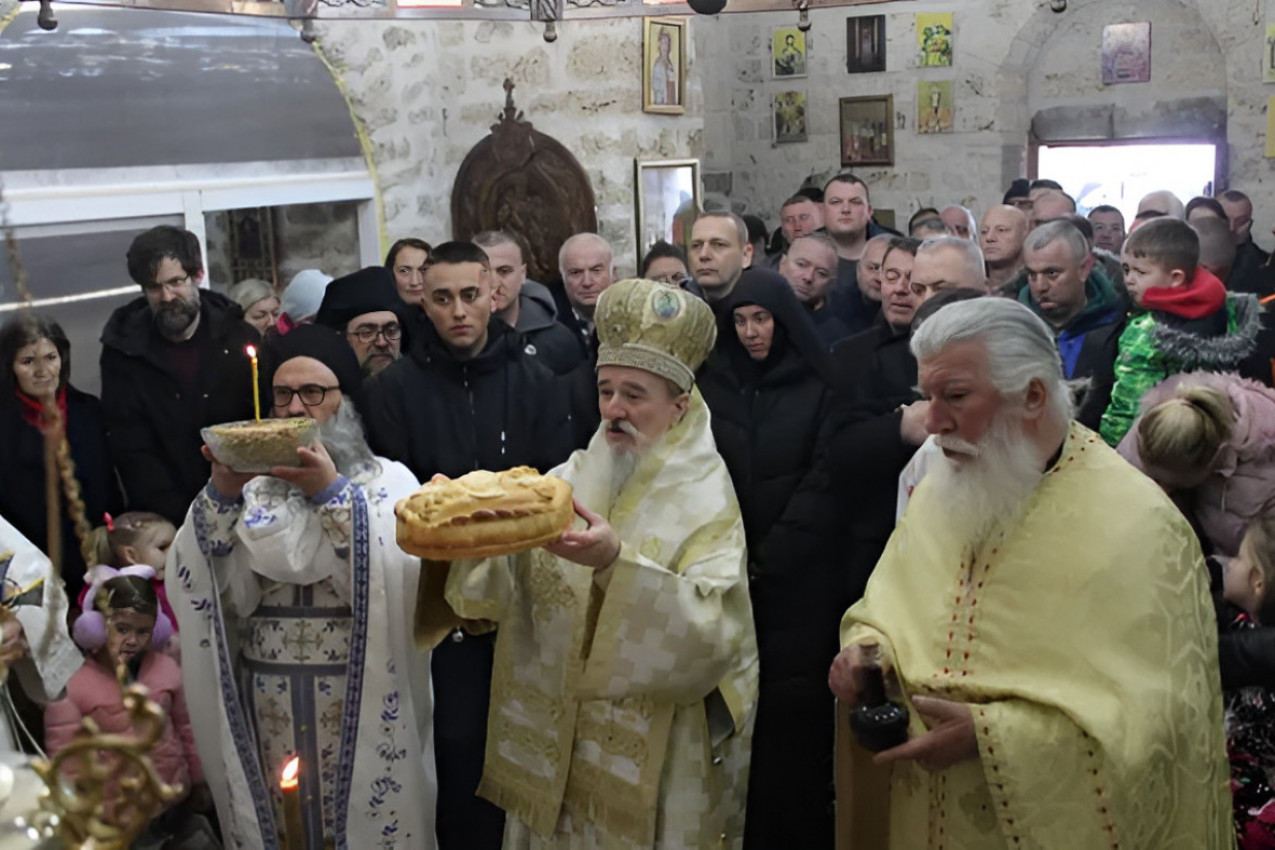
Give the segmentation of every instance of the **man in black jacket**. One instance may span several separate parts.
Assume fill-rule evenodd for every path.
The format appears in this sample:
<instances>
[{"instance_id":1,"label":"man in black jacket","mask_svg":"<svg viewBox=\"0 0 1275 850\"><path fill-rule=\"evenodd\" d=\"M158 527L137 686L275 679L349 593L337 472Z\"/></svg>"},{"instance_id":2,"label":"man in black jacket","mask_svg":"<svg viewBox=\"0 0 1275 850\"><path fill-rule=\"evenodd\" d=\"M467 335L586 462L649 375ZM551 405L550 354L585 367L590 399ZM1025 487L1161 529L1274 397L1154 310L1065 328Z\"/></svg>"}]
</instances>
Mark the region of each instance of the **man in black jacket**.
<instances>
[{"instance_id":1,"label":"man in black jacket","mask_svg":"<svg viewBox=\"0 0 1275 850\"><path fill-rule=\"evenodd\" d=\"M242 309L220 294L200 288L206 276L196 235L172 226L158 226L138 236L127 251L129 275L142 287L143 296L118 308L110 317L101 336L102 401L113 455L132 510L156 511L180 527L191 501L207 481L211 470L201 453L201 427L253 416L253 391L249 357L244 346L260 341L256 330L243 321Z\"/></svg>"},{"instance_id":2,"label":"man in black jacket","mask_svg":"<svg viewBox=\"0 0 1275 850\"><path fill-rule=\"evenodd\" d=\"M833 357L839 389L835 410L830 414L827 468L848 522L851 550L847 573L849 599L857 601L894 527L898 476L926 436L923 419L927 403L917 399L917 363L909 348L911 323L922 297L911 287L911 273L920 240L900 237L891 241L882 264L882 315L873 327L834 346Z\"/></svg>"},{"instance_id":3,"label":"man in black jacket","mask_svg":"<svg viewBox=\"0 0 1275 850\"><path fill-rule=\"evenodd\" d=\"M422 482L439 473L455 478L475 469L500 470L527 464L545 472L569 455L571 431L566 403L551 372L524 351L525 343L514 330L491 314L492 273L484 250L469 242L448 242L433 249L426 274L423 307L427 320L418 326L422 340L413 342L408 354L366 384L366 422L371 447L380 455L403 462ZM474 795L483 769L495 634L471 634L459 629L432 651L431 664L435 693L434 726L438 784L436 831L441 850L495 850L502 845L503 811Z\"/></svg>"},{"instance_id":4,"label":"man in black jacket","mask_svg":"<svg viewBox=\"0 0 1275 850\"><path fill-rule=\"evenodd\" d=\"M492 270L494 287L493 308L496 316L519 332L525 340L524 352L541 360L555 375L563 375L572 371L586 356L586 346L579 335L557 321L558 313L552 293L543 284L527 279L526 258L530 251L521 235L508 231L482 231L471 240L485 251Z\"/></svg>"}]
</instances>

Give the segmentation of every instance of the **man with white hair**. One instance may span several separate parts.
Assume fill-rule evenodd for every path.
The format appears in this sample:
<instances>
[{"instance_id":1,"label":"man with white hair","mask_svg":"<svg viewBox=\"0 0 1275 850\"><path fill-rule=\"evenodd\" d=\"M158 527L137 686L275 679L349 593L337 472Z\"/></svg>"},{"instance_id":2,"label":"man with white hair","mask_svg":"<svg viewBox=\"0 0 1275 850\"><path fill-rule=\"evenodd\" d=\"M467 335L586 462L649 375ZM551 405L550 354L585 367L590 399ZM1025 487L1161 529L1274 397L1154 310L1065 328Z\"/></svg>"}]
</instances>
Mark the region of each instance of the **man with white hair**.
<instances>
[{"instance_id":1,"label":"man with white hair","mask_svg":"<svg viewBox=\"0 0 1275 850\"><path fill-rule=\"evenodd\" d=\"M557 319L578 335L588 348L593 326L593 315L598 298L614 280L616 272L613 250L607 241L596 233L579 233L568 238L559 249L559 268L563 283L561 291L554 293L555 300L559 301Z\"/></svg>"},{"instance_id":2,"label":"man with white hair","mask_svg":"<svg viewBox=\"0 0 1275 850\"><path fill-rule=\"evenodd\" d=\"M272 341L266 353L266 409L276 418L309 418L318 422L318 440L296 450L299 466L275 466L266 475L234 471L228 445L202 449L213 467L210 481L194 502L172 548L165 584L180 630L184 684L196 743L228 847L276 847L284 821L279 773L298 756L302 834L287 836L296 846L379 847L392 834L395 847L434 849L435 776L428 655L420 654L410 640L419 564L394 545L394 502L416 490L419 482L404 465L372 455L353 401L363 378L352 350L333 329L310 324Z\"/></svg>"},{"instance_id":3,"label":"man with white hair","mask_svg":"<svg viewBox=\"0 0 1275 850\"><path fill-rule=\"evenodd\" d=\"M1004 299L985 298L948 305L925 321L912 337L921 388L930 400L925 428L936 437L944 455L916 492L861 601L846 612L841 651L830 672L830 687L851 707L862 699L871 667L884 673L887 692L908 712L907 740L869 759L857 745L842 754L853 786L889 783L889 804L850 810L856 830L885 836L875 847L909 848L929 846L937 834L951 847L1227 847L1233 843L1214 619L1202 557L1192 529L1166 496L1087 429L1072 422L1070 397L1049 327L1023 306ZM889 775L873 775L875 764L893 766Z\"/></svg>"},{"instance_id":4,"label":"man with white hair","mask_svg":"<svg viewBox=\"0 0 1275 850\"><path fill-rule=\"evenodd\" d=\"M990 294L983 256L977 244L968 239L955 236L943 236L926 239L918 246L911 274L911 287L922 303L943 292L964 289L975 291L981 294Z\"/></svg>"},{"instance_id":5,"label":"man with white hair","mask_svg":"<svg viewBox=\"0 0 1275 850\"><path fill-rule=\"evenodd\" d=\"M713 443L707 407L694 387L694 373L714 345L714 316L706 304L680 289L649 281L631 280L615 283L598 302L598 403L603 421L589 445L551 473L573 484L577 526L541 549L483 561L451 563L443 596L456 617L499 622L489 725L490 744L478 793L506 809L505 850L741 847L753 711L758 687L757 649L745 570L745 533L729 474ZM437 640L457 621L427 605L434 614L423 623Z\"/></svg>"}]
</instances>

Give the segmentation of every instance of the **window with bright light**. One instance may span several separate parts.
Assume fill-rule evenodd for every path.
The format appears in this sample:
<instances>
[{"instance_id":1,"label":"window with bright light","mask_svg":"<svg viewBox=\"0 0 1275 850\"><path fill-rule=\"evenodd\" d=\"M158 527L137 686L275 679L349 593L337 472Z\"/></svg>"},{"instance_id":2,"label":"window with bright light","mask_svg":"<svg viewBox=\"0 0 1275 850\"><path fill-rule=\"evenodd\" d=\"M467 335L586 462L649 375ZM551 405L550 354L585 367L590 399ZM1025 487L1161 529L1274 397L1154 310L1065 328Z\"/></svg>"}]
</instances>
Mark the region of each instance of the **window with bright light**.
<instances>
[{"instance_id":1,"label":"window with bright light","mask_svg":"<svg viewBox=\"0 0 1275 850\"><path fill-rule=\"evenodd\" d=\"M1055 180L1076 200L1079 212L1083 215L1096 206L1107 204L1120 209L1128 222L1134 218L1139 200L1152 191L1169 190L1184 202L1198 195L1212 195L1215 178L1215 145L1191 143L1043 146L1039 147L1038 176Z\"/></svg>"}]
</instances>

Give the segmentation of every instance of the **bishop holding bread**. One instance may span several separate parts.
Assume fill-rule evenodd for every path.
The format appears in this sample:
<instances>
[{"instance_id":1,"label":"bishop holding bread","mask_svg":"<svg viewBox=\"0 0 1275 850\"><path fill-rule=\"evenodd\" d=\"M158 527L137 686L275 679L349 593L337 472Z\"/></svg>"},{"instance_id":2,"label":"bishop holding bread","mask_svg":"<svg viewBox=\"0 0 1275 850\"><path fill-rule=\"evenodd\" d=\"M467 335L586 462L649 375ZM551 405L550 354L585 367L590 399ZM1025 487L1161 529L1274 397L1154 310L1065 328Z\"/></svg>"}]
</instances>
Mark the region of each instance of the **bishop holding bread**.
<instances>
[{"instance_id":1,"label":"bishop holding bread","mask_svg":"<svg viewBox=\"0 0 1275 850\"><path fill-rule=\"evenodd\" d=\"M498 622L485 769L478 793L508 811L504 848L700 848L741 846L751 731L757 690L757 651L745 573L745 541L742 521L726 467L715 449L706 406L694 384L694 373L712 347L716 326L709 306L686 292L650 281L628 280L613 284L599 300L596 319L600 345L596 380L602 424L588 445L551 473L574 488L574 525L548 544L512 555L435 564L446 576L432 583L447 604L417 606L418 637L438 641L459 619ZM482 487L501 486L497 476L477 482ZM511 472L507 489L525 486ZM404 503L400 503L399 532L403 540Z\"/></svg>"}]
</instances>

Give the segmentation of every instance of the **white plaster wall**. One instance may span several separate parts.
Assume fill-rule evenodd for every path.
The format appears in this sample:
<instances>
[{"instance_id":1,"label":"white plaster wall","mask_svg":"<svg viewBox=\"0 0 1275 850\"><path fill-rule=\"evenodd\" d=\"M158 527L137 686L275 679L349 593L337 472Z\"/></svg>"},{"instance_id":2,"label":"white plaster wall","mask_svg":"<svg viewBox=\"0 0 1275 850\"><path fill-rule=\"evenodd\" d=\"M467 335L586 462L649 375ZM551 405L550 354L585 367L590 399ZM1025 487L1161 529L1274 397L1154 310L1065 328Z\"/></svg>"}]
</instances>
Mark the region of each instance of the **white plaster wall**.
<instances>
[{"instance_id":1,"label":"white plaster wall","mask_svg":"<svg viewBox=\"0 0 1275 850\"><path fill-rule=\"evenodd\" d=\"M1027 139L1033 113L1053 107L1115 107L1126 131L1172 127L1177 103L1214 96L1226 105L1229 184L1254 196L1257 240L1270 246L1269 227L1275 223L1275 194L1263 189L1275 183L1271 162L1263 157L1266 98L1275 94L1275 85L1262 85L1260 73L1266 17L1275 13L1273 0L1072 0L1063 15L1049 12L1046 4L1021 0L965 0L959 3L922 1L812 10L807 80L772 81L769 71L769 35L774 26L794 26L797 12L723 16L698 22L696 44L703 78L706 180L735 208L759 213L775 227L779 203L806 180L819 184L839 170L838 98L893 93L896 113L895 166L861 168L856 172L870 184L875 206L894 210L901 221L920 206L961 202L980 211L997 202L1011 179L1025 173ZM1110 22L1152 20L1153 83L1103 87L1099 61L1102 26ZM851 75L846 72L846 17L870 14L887 15L887 72ZM954 67L916 68L914 14L955 11ZM917 135L915 129L917 79L955 80L956 110L953 134ZM770 107L772 94L792 88L807 91L809 142L775 145Z\"/></svg>"},{"instance_id":2,"label":"white plaster wall","mask_svg":"<svg viewBox=\"0 0 1275 850\"><path fill-rule=\"evenodd\" d=\"M414 235L435 243L451 238L450 203L453 179L467 152L490 131L504 105L503 79L510 77L515 82L514 101L535 128L556 138L574 154L589 175L596 196L600 233L612 243L623 273L635 266L633 159L699 157L703 152L702 100L695 50L690 47L686 115L676 116L646 114L641 111L641 19L630 18L573 21L560 24L557 42L545 43L540 25L520 22L343 22L318 25L323 51L340 73L356 113L368 130L384 204L388 239Z\"/></svg>"}]
</instances>

